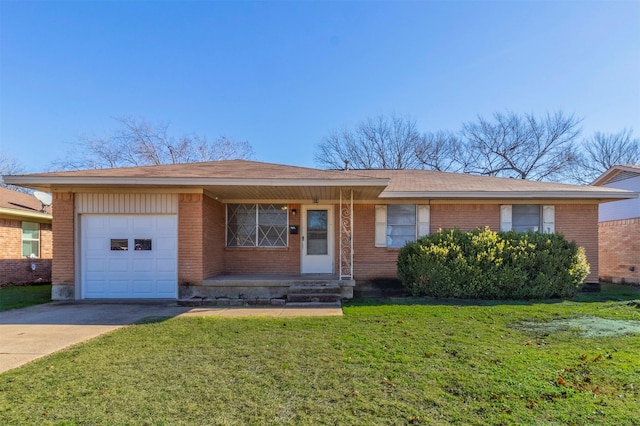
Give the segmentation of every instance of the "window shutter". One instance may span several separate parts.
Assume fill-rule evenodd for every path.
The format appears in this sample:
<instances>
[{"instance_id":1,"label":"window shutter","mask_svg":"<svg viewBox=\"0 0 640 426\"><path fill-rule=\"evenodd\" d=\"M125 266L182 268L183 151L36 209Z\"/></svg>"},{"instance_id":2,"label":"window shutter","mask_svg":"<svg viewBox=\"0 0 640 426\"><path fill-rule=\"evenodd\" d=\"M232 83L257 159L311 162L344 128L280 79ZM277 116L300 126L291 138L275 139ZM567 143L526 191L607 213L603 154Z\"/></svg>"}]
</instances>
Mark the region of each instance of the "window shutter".
<instances>
[{"instance_id":1,"label":"window shutter","mask_svg":"<svg viewBox=\"0 0 640 426\"><path fill-rule=\"evenodd\" d=\"M386 231L387 225L387 205L375 205L375 247L386 247L387 245Z\"/></svg>"},{"instance_id":2,"label":"window shutter","mask_svg":"<svg viewBox=\"0 0 640 426\"><path fill-rule=\"evenodd\" d=\"M424 236L429 235L430 231L430 205L417 205L417 227L418 235L417 233L418 238Z\"/></svg>"},{"instance_id":3,"label":"window shutter","mask_svg":"<svg viewBox=\"0 0 640 426\"><path fill-rule=\"evenodd\" d=\"M543 228L542 233L555 233L555 205L544 205L543 208Z\"/></svg>"},{"instance_id":4,"label":"window shutter","mask_svg":"<svg viewBox=\"0 0 640 426\"><path fill-rule=\"evenodd\" d=\"M500 230L504 232L512 230L512 205L500 205Z\"/></svg>"}]
</instances>

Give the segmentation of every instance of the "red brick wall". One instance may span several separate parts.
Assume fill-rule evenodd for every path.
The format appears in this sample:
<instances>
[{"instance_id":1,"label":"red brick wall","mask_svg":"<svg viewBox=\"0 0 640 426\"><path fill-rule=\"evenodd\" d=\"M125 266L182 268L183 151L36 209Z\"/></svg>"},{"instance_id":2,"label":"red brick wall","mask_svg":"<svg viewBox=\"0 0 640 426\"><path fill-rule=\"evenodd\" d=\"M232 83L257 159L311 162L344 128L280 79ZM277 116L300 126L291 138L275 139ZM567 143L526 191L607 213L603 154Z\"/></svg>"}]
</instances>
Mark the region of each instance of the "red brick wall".
<instances>
[{"instance_id":1,"label":"red brick wall","mask_svg":"<svg viewBox=\"0 0 640 426\"><path fill-rule=\"evenodd\" d=\"M356 280L369 280L379 278L395 278L399 249L381 248L375 246L375 205L354 205L354 274ZM587 281L597 280L598 274L598 236L597 227L598 209L597 204L572 204L570 205L556 205L556 216L555 221L556 231L564 234L567 239L574 241L585 249L592 270ZM448 229L456 227L465 231L488 226L493 230L500 230L500 206L496 204L431 204L430 232L435 232L439 229Z\"/></svg>"},{"instance_id":2,"label":"red brick wall","mask_svg":"<svg viewBox=\"0 0 640 426\"><path fill-rule=\"evenodd\" d=\"M52 239L51 224L45 223L40 223L40 257L32 262L36 264L36 270L32 271L31 267L32 261L22 256L22 221L13 219L6 219L0 218L0 285L12 283L19 284L38 282L51 282L52 246Z\"/></svg>"},{"instance_id":3,"label":"red brick wall","mask_svg":"<svg viewBox=\"0 0 640 426\"><path fill-rule=\"evenodd\" d=\"M74 194L55 192L53 195L53 202L55 206L55 212L52 223L53 235L53 254L54 258L52 268L52 285L67 285L71 286L75 285L75 263L74 250L75 244L74 221Z\"/></svg>"},{"instance_id":4,"label":"red brick wall","mask_svg":"<svg viewBox=\"0 0 640 426\"><path fill-rule=\"evenodd\" d=\"M601 278L606 281L633 283L637 284L640 283L640 218L627 219L599 223L599 249L600 263L599 274Z\"/></svg>"},{"instance_id":5,"label":"red brick wall","mask_svg":"<svg viewBox=\"0 0 640 426\"><path fill-rule=\"evenodd\" d=\"M371 204L354 204L354 230L353 234L354 254L354 279L363 281L382 278L397 278L397 257L400 249L392 249L375 247L375 205Z\"/></svg>"},{"instance_id":6,"label":"red brick wall","mask_svg":"<svg viewBox=\"0 0 640 426\"><path fill-rule=\"evenodd\" d=\"M203 194L180 194L178 203L178 280L179 284L185 284L198 285L202 284L204 270L203 265Z\"/></svg>"},{"instance_id":7,"label":"red brick wall","mask_svg":"<svg viewBox=\"0 0 640 426\"><path fill-rule=\"evenodd\" d=\"M430 228L430 232L436 232L440 229L445 229L458 228L463 231L470 231L487 226L493 230L500 231L500 205L496 204L433 204L430 209L431 215Z\"/></svg>"},{"instance_id":8,"label":"red brick wall","mask_svg":"<svg viewBox=\"0 0 640 426\"><path fill-rule=\"evenodd\" d=\"M212 199L208 196L204 196L203 215L204 213L203 224L203 258L204 274L203 278L208 278L224 273L225 222L225 206L221 203Z\"/></svg>"},{"instance_id":9,"label":"red brick wall","mask_svg":"<svg viewBox=\"0 0 640 426\"><path fill-rule=\"evenodd\" d=\"M586 280L588 282L593 282L598 281L599 260L598 251L598 204L559 204L555 206L555 231L561 233L570 241L574 241L580 246L584 248L586 253L587 259L590 265L590 273Z\"/></svg>"}]
</instances>

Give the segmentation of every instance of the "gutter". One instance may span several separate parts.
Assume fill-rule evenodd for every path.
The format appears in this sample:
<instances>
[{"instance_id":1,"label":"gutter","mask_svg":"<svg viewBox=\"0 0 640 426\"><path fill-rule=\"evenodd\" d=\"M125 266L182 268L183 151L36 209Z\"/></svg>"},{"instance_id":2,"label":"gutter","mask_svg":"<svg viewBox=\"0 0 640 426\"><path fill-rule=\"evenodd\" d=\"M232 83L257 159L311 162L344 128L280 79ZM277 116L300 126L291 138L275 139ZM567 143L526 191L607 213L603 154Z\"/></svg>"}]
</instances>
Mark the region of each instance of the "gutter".
<instances>
[{"instance_id":1,"label":"gutter","mask_svg":"<svg viewBox=\"0 0 640 426\"><path fill-rule=\"evenodd\" d=\"M556 199L569 198L574 199L578 198L587 199L613 199L618 200L638 198L638 193L630 191L626 191L618 190L614 191L606 190L599 190L595 191L445 191L397 192L383 192L378 198L385 199L414 198L445 199L529 199L547 198Z\"/></svg>"},{"instance_id":2,"label":"gutter","mask_svg":"<svg viewBox=\"0 0 640 426\"><path fill-rule=\"evenodd\" d=\"M0 208L0 216L8 216L21 218L36 219L43 220L48 222L52 222L52 215L47 213L35 212L23 211L14 209L6 208Z\"/></svg>"}]
</instances>

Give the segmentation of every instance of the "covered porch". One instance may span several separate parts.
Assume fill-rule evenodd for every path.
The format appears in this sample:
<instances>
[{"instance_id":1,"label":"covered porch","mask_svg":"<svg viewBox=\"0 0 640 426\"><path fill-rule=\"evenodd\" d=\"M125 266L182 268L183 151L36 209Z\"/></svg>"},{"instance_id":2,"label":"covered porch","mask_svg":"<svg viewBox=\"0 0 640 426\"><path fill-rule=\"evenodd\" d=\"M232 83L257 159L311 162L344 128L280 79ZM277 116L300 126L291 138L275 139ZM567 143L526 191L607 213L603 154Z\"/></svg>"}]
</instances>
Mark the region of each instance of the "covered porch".
<instances>
[{"instance_id":1,"label":"covered porch","mask_svg":"<svg viewBox=\"0 0 640 426\"><path fill-rule=\"evenodd\" d=\"M204 303L227 305L254 304L260 305L305 304L317 304L322 307L328 304L339 305L341 300L352 298L355 285L355 280L342 277L338 274L310 274L288 275L252 274L248 275L220 275L204 279L202 285L194 286L181 286L180 293L180 300L200 300Z\"/></svg>"}]
</instances>

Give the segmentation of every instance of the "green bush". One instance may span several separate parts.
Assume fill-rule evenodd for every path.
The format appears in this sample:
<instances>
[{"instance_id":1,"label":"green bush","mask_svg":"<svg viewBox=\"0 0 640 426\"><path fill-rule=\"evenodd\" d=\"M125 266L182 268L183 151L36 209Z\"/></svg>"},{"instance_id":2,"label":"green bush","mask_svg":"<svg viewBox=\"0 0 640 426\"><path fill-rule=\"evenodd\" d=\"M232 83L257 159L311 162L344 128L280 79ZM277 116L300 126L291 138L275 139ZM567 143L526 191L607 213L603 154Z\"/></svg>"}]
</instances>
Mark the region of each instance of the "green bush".
<instances>
[{"instance_id":1,"label":"green bush","mask_svg":"<svg viewBox=\"0 0 640 426\"><path fill-rule=\"evenodd\" d=\"M486 228L464 233L457 229L440 231L408 244L401 249L398 260L398 274L405 287L415 296L429 296L447 298L514 299L537 299L573 296L589 273L589 266L583 248L567 240L560 234L502 232L498 233Z\"/></svg>"}]
</instances>

